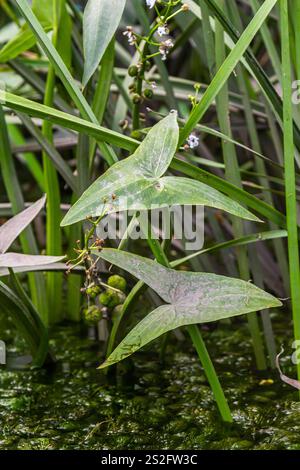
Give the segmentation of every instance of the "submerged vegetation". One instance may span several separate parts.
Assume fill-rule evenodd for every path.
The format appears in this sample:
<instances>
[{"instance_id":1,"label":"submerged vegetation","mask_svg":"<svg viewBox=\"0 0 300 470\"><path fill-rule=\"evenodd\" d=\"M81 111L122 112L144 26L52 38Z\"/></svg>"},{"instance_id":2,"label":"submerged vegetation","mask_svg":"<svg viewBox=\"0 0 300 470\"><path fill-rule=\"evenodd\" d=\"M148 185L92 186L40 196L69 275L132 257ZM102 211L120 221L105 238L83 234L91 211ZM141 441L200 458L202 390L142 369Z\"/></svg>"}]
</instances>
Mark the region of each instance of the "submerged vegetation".
<instances>
[{"instance_id":1,"label":"submerged vegetation","mask_svg":"<svg viewBox=\"0 0 300 470\"><path fill-rule=\"evenodd\" d=\"M56 343L59 336L70 349L70 341L78 341L78 377L71 383L92 402L91 408L82 403L82 431L75 416L61 432L74 432L84 448L114 447L99 431L103 422L108 434L117 413L102 403L118 399L117 382L122 381L130 396L145 412L145 401L134 392L137 370L149 377L149 367L140 364L149 352L154 371L168 382L167 389L185 388L194 431L186 433L191 421L186 408L183 417L165 430L183 436L185 448L257 448L274 448L276 443L259 441L251 421L249 436L235 405L249 404L255 395L261 406L273 397L277 399L276 421L287 395L295 399L300 378L300 362L297 349L300 339L300 285L298 208L300 131L298 87L300 78L300 2L296 0L87 0L2 0L0 27L0 302L0 339L7 347L7 370L21 368L23 372L0 371L0 388L30 379L38 401L45 392L40 381L54 376L51 399L60 414L61 404L54 387L65 393L69 376L61 379L61 343ZM11 436L10 411L41 413L23 393L20 399L12 393L0 405L7 408L3 415L7 440L0 441L0 447L22 448L22 444ZM155 427L171 417L167 394L164 398L153 372L156 407L147 425ZM74 448L74 438L54 440L42 424L39 448ZM211 436L197 433L197 418L204 425L219 412L221 418ZM284 347L292 351L288 377L281 371L278 353ZM116 442L115 448L148 447L151 432L144 441ZM100 407L99 422L88 420L96 402ZM293 437L283 444L284 435L277 448L297 448ZM156 446L175 448L178 441L167 438ZM180 369L167 374L165 366L173 361ZM135 413L125 398L121 413ZM83 341L87 350L82 364L79 348ZM208 417L207 410L211 399L217 406ZM29 423L27 436L37 441ZM140 423L133 422L133 433L140 431ZM298 403L289 404L298 417ZM185 380L184 372L191 373L192 380ZM212 398L204 398L209 385ZM240 387L242 380L254 385ZM117 424L126 432L122 418ZM236 446L232 442L241 432Z\"/></svg>"}]
</instances>

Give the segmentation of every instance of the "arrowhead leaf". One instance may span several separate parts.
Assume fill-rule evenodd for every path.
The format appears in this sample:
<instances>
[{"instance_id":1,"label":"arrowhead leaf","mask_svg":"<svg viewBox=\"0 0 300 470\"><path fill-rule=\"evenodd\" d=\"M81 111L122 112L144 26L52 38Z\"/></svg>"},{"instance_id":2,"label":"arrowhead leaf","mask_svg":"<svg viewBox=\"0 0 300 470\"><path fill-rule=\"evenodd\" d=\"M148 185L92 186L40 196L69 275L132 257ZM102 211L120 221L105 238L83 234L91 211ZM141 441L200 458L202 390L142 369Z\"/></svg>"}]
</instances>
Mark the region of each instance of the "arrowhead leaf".
<instances>
[{"instance_id":1,"label":"arrowhead leaf","mask_svg":"<svg viewBox=\"0 0 300 470\"><path fill-rule=\"evenodd\" d=\"M281 306L281 302L276 298L250 283L238 279L230 278L213 274L177 271L161 266L156 262L130 253L112 249L105 249L100 253L101 258L129 272L152 288L168 304L157 308L148 315L130 332L113 352L101 367L106 367L123 359L166 332L187 325L210 322L269 308Z\"/></svg>"},{"instance_id":2,"label":"arrowhead leaf","mask_svg":"<svg viewBox=\"0 0 300 470\"><path fill-rule=\"evenodd\" d=\"M96 180L85 192L66 215L62 222L62 226L73 224L89 217L95 217L106 214L127 210L140 210L151 209L155 205L160 207L178 205L205 205L223 210L235 215L246 219L258 221L260 220L239 204L221 193L205 184L191 179L180 177L162 177L168 168L177 149L179 134L176 111L171 113L153 127L133 155L109 168L106 173Z\"/></svg>"}]
</instances>

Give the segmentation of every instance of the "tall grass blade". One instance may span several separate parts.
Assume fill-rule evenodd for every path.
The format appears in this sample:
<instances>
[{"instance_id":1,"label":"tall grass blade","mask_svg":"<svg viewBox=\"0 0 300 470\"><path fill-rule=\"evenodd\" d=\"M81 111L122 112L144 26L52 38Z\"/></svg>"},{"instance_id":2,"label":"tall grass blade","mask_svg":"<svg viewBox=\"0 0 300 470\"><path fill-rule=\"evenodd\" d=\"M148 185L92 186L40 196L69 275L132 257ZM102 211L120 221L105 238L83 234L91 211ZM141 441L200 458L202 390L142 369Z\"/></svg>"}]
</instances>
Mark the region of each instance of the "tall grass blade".
<instances>
[{"instance_id":1,"label":"tall grass blade","mask_svg":"<svg viewBox=\"0 0 300 470\"><path fill-rule=\"evenodd\" d=\"M201 119L216 97L218 93L222 88L225 83L244 54L255 35L273 8L277 1L278 0L265 0L261 7L249 24L230 53L219 69L211 83L204 94L199 104L195 107L181 133L180 141L181 145L186 139Z\"/></svg>"},{"instance_id":2,"label":"tall grass blade","mask_svg":"<svg viewBox=\"0 0 300 470\"><path fill-rule=\"evenodd\" d=\"M296 342L300 340L300 277L299 254L297 219L297 209L295 179L295 162L294 158L295 154L293 130L292 95L292 88L290 39L288 3L287 0L280 0L281 26L281 36L283 84L284 122L284 150L285 172L286 196L287 227L288 235L288 249L292 306L295 338ZM299 379L300 377L300 362L298 362L297 369Z\"/></svg>"}]
</instances>

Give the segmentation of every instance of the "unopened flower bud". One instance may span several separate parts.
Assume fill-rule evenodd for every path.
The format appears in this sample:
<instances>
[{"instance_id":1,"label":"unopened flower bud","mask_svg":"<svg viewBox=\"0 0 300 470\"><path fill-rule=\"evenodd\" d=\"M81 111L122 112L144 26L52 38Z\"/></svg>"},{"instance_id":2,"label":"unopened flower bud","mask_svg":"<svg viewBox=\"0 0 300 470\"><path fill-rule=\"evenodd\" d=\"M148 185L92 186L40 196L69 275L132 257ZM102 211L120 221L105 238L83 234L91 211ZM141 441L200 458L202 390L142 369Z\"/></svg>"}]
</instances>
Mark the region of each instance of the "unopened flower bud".
<instances>
[{"instance_id":1,"label":"unopened flower bud","mask_svg":"<svg viewBox=\"0 0 300 470\"><path fill-rule=\"evenodd\" d=\"M131 65L128 70L128 73L130 77L134 77L138 75L138 67L135 65Z\"/></svg>"}]
</instances>

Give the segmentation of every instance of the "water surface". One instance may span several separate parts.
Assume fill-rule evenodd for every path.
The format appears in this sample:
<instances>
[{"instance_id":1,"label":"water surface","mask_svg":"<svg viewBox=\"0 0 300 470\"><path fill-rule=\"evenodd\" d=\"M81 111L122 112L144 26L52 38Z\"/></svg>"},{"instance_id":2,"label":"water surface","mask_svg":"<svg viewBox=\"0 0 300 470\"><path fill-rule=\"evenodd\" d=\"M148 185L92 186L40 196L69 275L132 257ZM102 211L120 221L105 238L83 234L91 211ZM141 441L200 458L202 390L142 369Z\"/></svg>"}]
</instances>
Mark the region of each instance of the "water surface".
<instances>
[{"instance_id":1,"label":"water surface","mask_svg":"<svg viewBox=\"0 0 300 470\"><path fill-rule=\"evenodd\" d=\"M235 325L225 325L213 331L205 332L205 337L234 415L234 425L228 425L221 422L211 393L201 367L189 343L172 340L168 347L164 364L159 359L159 340L134 356L134 361L126 360L118 369L117 376L113 371L107 376L95 368L100 361L98 343L78 334L78 329L70 326L61 327L54 332L51 342L57 354L58 366L48 371L16 370L8 367L0 369L0 449L209 449L300 449L300 404L297 400L297 392L280 382L277 373L255 371L247 329L240 324ZM284 370L294 375L295 371L287 355L283 360ZM275 335L288 337L285 328L279 328Z\"/></svg>"}]
</instances>

